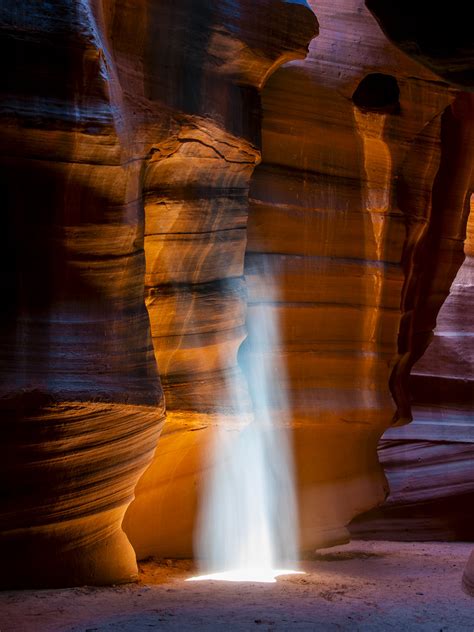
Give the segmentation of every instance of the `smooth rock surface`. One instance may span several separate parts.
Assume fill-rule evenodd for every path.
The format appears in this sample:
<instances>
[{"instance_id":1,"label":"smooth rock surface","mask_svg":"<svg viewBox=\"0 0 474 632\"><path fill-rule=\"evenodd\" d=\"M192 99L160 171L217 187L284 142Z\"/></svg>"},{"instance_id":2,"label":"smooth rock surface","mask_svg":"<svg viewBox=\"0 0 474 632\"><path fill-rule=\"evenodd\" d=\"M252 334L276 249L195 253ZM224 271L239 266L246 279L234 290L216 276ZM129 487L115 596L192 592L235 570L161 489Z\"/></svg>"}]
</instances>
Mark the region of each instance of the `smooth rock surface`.
<instances>
[{"instance_id":1,"label":"smooth rock surface","mask_svg":"<svg viewBox=\"0 0 474 632\"><path fill-rule=\"evenodd\" d=\"M450 293L439 312L432 342L423 356L414 367L411 379L411 388L413 395L413 421L410 425L386 431L379 445L379 455L390 485L390 496L382 506L356 519L350 530L356 537L428 540L474 540L474 393L473 378L474 356L474 332L472 319L474 295L473 255L474 215L471 211L467 227L467 234L464 246L465 258L450 289Z\"/></svg>"},{"instance_id":2,"label":"smooth rock surface","mask_svg":"<svg viewBox=\"0 0 474 632\"><path fill-rule=\"evenodd\" d=\"M1 180L6 212L1 248L0 290L5 297L0 338L1 496L6 499L0 510L0 586L42 586L123 582L137 574L135 555L191 556L195 520L212 442L218 427L232 432L255 405L251 367L260 352L257 314L279 323L280 336L268 353L271 367L283 364L287 377L273 386L288 401L297 475L301 550L346 541L351 518L383 502L389 490L375 447L392 422L380 453L393 480L392 524L378 520L377 528L386 534L408 528L431 536L470 538L462 517L464 503L472 500L472 423L467 419L472 401L470 286L471 250L460 272L472 179L474 98L457 88L469 86L467 45L454 65L450 39L437 50L417 32L378 12L376 0L366 3L398 47L390 42L363 1L203 0L56 0L6 4L0 9L3 56L8 60L0 108L2 125ZM160 372L169 419L153 457L165 416ZM275 423L288 424L288 418L275 408ZM404 45L413 36L418 48ZM464 584L470 585L472 562Z\"/></svg>"},{"instance_id":3,"label":"smooth rock surface","mask_svg":"<svg viewBox=\"0 0 474 632\"><path fill-rule=\"evenodd\" d=\"M150 336L149 321L144 302L143 210L141 200L141 157L146 141L137 142L137 121L131 119L129 96L121 85L117 50L111 51L105 4L59 1L3 4L1 30L4 59L14 60L7 68L0 111L2 123L1 173L6 225L2 231L0 282L6 308L1 311L0 419L1 439L0 586L44 586L111 583L131 580L138 573L134 551L120 525L139 478L152 457L164 418L164 404ZM117 3L116 19L124 6Z\"/></svg>"}]
</instances>

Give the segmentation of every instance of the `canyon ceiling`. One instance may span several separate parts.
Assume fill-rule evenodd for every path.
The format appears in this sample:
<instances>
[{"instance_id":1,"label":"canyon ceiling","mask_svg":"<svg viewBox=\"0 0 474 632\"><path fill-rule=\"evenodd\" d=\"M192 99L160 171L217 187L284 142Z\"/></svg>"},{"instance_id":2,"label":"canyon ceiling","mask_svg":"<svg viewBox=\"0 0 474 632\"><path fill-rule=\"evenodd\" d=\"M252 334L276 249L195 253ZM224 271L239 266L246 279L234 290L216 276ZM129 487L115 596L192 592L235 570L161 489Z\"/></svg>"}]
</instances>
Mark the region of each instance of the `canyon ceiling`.
<instances>
[{"instance_id":1,"label":"canyon ceiling","mask_svg":"<svg viewBox=\"0 0 474 632\"><path fill-rule=\"evenodd\" d=\"M10 60L3 81L1 173L7 227L2 231L1 457L0 555L2 588L117 583L137 576L136 556L191 557L202 481L216 428L236 429L242 412L253 410L252 364L265 352L285 367L285 380L276 385L274 423L284 423L277 406L283 394L290 412L297 483L301 552L345 541L353 533L399 539L474 539L473 323L474 220L469 218L473 158L473 55L465 16L453 10L447 22L424 2L401 3L397 16L383 0L214 0L32 0L28 3L3 2L0 13L3 59ZM280 339L264 352L258 342L257 314L279 322ZM464 577L474 592L474 556Z\"/></svg>"}]
</instances>

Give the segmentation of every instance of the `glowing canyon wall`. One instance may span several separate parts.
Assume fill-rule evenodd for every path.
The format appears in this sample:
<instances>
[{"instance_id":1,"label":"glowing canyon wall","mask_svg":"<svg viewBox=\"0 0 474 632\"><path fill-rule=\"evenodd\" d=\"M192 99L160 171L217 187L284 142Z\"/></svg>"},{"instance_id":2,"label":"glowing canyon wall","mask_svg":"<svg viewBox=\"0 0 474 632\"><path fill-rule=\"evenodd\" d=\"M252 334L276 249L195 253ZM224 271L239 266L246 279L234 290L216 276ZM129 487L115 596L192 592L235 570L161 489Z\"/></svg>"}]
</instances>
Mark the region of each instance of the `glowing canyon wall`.
<instances>
[{"instance_id":1,"label":"glowing canyon wall","mask_svg":"<svg viewBox=\"0 0 474 632\"><path fill-rule=\"evenodd\" d=\"M61 0L38 2L4 4L0 11L4 57L16 60L7 70L2 103L2 182L8 224L2 234L1 286L3 290L0 411L2 503L0 514L1 585L6 586L103 584L129 580L136 574L135 556L192 556L194 527L212 440L218 428L233 429L243 411L252 411L251 364L261 352L255 314L263 312L280 324L280 341L266 353L286 367L286 381L277 384L274 418L280 424L278 402L285 397L290 413L297 478L301 550L347 540L350 520L384 502L389 488L377 455L378 440L389 427L410 422L413 393L415 424L389 430L379 453L394 491L392 506L364 516L350 527L360 534L413 532L411 508L439 496L441 482L431 474L453 464L442 497L451 500L430 513L421 511L419 530L454 538L466 498L472 500L472 363L462 333L473 334L468 322L470 241L463 252L472 178L473 107L467 72L434 55L432 43L420 57L402 44L409 37L369 1L377 20L360 0L306 2L302 0ZM400 454L412 464L422 458L424 466L408 504L398 481ZM442 378L447 395L440 403L430 397ZM441 310L432 348L423 358Z\"/></svg>"}]
</instances>

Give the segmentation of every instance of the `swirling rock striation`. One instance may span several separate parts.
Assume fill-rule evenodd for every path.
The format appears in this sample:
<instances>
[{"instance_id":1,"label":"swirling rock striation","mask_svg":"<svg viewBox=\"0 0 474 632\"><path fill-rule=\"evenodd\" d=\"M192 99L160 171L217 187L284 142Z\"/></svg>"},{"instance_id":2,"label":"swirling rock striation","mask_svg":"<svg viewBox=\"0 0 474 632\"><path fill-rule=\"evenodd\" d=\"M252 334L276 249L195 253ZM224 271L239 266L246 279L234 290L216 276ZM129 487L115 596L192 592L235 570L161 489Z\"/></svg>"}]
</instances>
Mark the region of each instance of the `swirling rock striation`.
<instances>
[{"instance_id":1,"label":"swirling rock striation","mask_svg":"<svg viewBox=\"0 0 474 632\"><path fill-rule=\"evenodd\" d=\"M185 410L193 428L199 427L199 411L232 410L232 399L247 397L244 383L228 397L228 382L238 382L237 349L244 336L245 289L242 281L248 181L259 156L260 110L257 92L273 69L288 59L305 56L308 41L316 34L317 21L303 1L223 2L92 0L79 3L60 0L23 7L9 4L1 9L5 56L16 59L5 80L2 163L9 222L4 233L2 288L12 299L3 320L2 401L7 454L26 448L19 461L27 475L9 489L9 502L2 517L2 551L8 552L4 578L11 585L118 582L134 576L136 569L133 552L119 526L137 480L150 459L163 422L164 407L154 354L161 366L170 410L175 410L179 435L192 436L178 411ZM43 563L52 550L63 556L62 567ZM4 481L11 480L17 459L5 459ZM144 522L134 534L133 517L127 524L137 551ZM30 575L20 577L21 559L31 555ZM83 506L79 490L87 488L98 497L94 504L85 493ZM33 511L39 516L34 528L26 526ZM184 536L189 552L192 526ZM75 461L79 451L90 466ZM163 460L166 477L170 475L169 461ZM102 417L104 432L95 431ZM172 418L167 435L174 435ZM134 450L126 456L126 443Z\"/></svg>"},{"instance_id":2,"label":"swirling rock striation","mask_svg":"<svg viewBox=\"0 0 474 632\"><path fill-rule=\"evenodd\" d=\"M442 385L440 405L451 412L460 392L467 402L470 382L458 339L443 334L466 296L456 285L439 319L431 357L416 365L429 346L436 320L461 263L472 167L472 98L440 80L433 70L457 85L470 86L464 54L460 65L422 45L414 62L389 42L361 0L309 3L321 20L321 33L305 59L308 42L317 34L317 20L305 1L195 0L54 0L50 2L6 3L0 10L4 59L14 59L3 81L1 173L8 222L2 234L1 289L8 303L2 312L0 401L3 505L0 512L1 585L16 586L117 583L136 575L135 555L191 556L192 536L204 464L217 426L231 427L237 415L253 408L245 373L261 350L256 320L261 311L280 323L280 338L268 352L272 362L286 366L287 378L276 386L286 398L293 431L300 505L301 543L304 550L346 539L350 518L384 500L388 487L376 455L376 444L391 420L400 425L411 420L410 373L414 365L415 415L427 413L426 393ZM438 471L441 462L453 462L460 499L473 491L466 482L472 441L457 441L448 447L429 435L405 445L401 434L397 443L385 443L381 451L398 459L427 454L426 472ZM404 51L408 34L389 31L397 22L367 1L385 29ZM152 459L165 416L158 365L169 411L167 427Z\"/></svg>"}]
</instances>

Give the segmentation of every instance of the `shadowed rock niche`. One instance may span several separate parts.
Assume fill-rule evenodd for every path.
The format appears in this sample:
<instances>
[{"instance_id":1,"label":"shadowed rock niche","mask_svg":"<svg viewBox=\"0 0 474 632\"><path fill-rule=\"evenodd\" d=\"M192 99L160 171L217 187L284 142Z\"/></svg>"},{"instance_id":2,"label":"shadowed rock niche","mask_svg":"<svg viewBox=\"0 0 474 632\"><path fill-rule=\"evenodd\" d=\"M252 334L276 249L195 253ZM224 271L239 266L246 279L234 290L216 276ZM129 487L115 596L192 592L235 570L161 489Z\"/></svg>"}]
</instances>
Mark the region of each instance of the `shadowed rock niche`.
<instances>
[{"instance_id":1,"label":"shadowed rock niche","mask_svg":"<svg viewBox=\"0 0 474 632\"><path fill-rule=\"evenodd\" d=\"M268 310L280 322L281 342L270 352L285 363L288 375L285 390L291 409L300 508L301 548L305 550L347 539L346 526L353 516L382 502L388 490L377 456L377 442L391 422L406 423L411 419L408 379L411 368L427 348L438 313L462 259L462 238L467 218L465 200L471 184L472 122L468 96L456 92L421 65L402 54L389 43L362 2L343 0L336 2L317 2L320 35L312 44L307 59L288 64L271 77L262 94L262 162L252 178L245 269L249 298L247 323L249 334L241 349L241 362L250 364L258 346L253 337L255 308ZM267 288L278 287L278 298Z\"/></svg>"},{"instance_id":2,"label":"shadowed rock niche","mask_svg":"<svg viewBox=\"0 0 474 632\"><path fill-rule=\"evenodd\" d=\"M474 82L474 44L472 34L472 22L468 3L457 0L454 4L449 6L427 0L399 0L395 2L384 0L366 0L365 4L377 19L387 36L404 52L425 65L451 84L456 85L463 89L472 89Z\"/></svg>"},{"instance_id":3,"label":"shadowed rock niche","mask_svg":"<svg viewBox=\"0 0 474 632\"><path fill-rule=\"evenodd\" d=\"M168 94L176 128L165 145L153 146L144 177L146 278L146 304L149 311L154 348L166 398L167 422L152 463L136 487L136 497L125 517L124 527L138 555L192 556L194 526L204 470L218 424L234 424L243 411L252 409L246 385L237 363L237 352L245 336L246 291L243 275L250 176L260 159L260 91L268 76L285 61L306 56L309 41L317 34L317 19L304 2L283 2L279 0L224 2L178 2L154 4L150 9L154 28L151 47L144 56L148 63L156 66L156 84L151 88L156 95Z\"/></svg>"}]
</instances>

